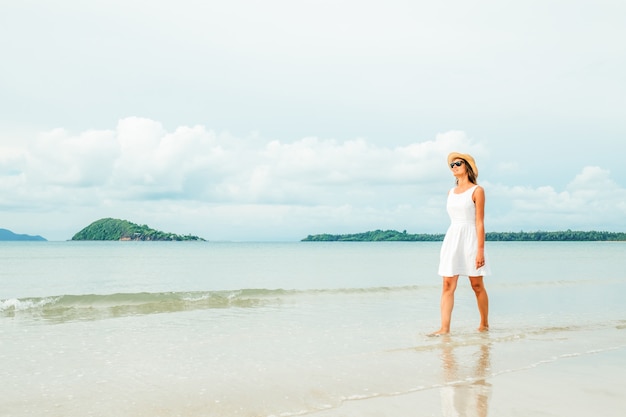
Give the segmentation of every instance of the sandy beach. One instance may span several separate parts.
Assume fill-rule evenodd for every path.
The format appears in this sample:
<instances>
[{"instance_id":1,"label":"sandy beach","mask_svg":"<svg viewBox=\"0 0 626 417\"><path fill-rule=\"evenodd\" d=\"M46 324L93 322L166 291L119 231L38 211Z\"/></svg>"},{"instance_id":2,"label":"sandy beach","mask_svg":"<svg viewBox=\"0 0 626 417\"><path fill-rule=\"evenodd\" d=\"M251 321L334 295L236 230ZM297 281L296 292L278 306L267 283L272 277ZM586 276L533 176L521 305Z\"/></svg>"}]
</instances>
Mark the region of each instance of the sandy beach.
<instances>
[{"instance_id":1,"label":"sandy beach","mask_svg":"<svg viewBox=\"0 0 626 417\"><path fill-rule=\"evenodd\" d=\"M590 351L575 355L564 354L521 369L514 369L489 376L489 368L475 368L476 373L468 375L462 380L451 381L439 387L432 387L410 393L357 400L344 401L340 407L310 414L315 417L390 417L394 416L479 417L493 416L522 417L586 417L599 414L605 417L622 417L626 408L626 389L624 371L626 367L626 346L602 351ZM524 356L525 352L521 351L517 354Z\"/></svg>"}]
</instances>

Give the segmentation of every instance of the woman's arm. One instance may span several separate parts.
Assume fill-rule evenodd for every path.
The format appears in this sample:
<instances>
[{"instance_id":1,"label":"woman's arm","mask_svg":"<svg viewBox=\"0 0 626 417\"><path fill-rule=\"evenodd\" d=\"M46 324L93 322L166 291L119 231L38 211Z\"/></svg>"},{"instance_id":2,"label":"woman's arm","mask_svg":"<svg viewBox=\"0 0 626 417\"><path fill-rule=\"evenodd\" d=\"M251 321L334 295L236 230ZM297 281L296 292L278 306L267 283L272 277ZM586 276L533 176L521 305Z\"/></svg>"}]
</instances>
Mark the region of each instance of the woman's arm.
<instances>
[{"instance_id":1,"label":"woman's arm","mask_svg":"<svg viewBox=\"0 0 626 417\"><path fill-rule=\"evenodd\" d=\"M477 243L478 249L476 259L476 267L477 269L483 266L485 261L484 255L485 237L484 217L485 197L484 189L482 187L478 186L473 194L473 198L476 210L476 217L475 221L476 225Z\"/></svg>"}]
</instances>

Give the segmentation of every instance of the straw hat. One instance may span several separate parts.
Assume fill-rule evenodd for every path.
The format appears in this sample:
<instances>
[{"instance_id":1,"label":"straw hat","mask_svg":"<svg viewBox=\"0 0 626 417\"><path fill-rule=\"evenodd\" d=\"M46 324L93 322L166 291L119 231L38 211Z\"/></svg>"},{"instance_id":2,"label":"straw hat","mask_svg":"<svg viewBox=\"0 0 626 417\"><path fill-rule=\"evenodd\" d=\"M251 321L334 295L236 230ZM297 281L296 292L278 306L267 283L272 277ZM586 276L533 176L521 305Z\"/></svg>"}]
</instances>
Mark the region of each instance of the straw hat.
<instances>
[{"instance_id":1,"label":"straw hat","mask_svg":"<svg viewBox=\"0 0 626 417\"><path fill-rule=\"evenodd\" d=\"M448 164L449 166L451 162L456 159L462 159L468 163L469 163L474 173L476 178L478 178L478 170L474 159L471 155L467 154L464 154L456 152L453 152L448 155L447 161L448 159Z\"/></svg>"}]
</instances>

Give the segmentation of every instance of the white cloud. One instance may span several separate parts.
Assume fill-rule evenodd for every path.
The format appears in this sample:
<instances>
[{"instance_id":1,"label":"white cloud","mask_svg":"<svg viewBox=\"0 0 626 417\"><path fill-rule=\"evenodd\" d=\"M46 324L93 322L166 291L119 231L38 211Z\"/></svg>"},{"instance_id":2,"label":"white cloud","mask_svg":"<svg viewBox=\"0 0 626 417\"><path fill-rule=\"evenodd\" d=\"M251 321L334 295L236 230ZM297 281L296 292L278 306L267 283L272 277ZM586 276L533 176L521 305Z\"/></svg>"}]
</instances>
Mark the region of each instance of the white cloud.
<instances>
[{"instance_id":1,"label":"white cloud","mask_svg":"<svg viewBox=\"0 0 626 417\"><path fill-rule=\"evenodd\" d=\"M312 233L346 233L389 228L427 233L444 232L448 222L445 210L445 194L454 182L445 164L447 153L451 151L469 152L476 156L482 172L489 172L490 150L484 143L476 142L460 131L441 133L433 139L395 146L382 146L361 138L343 140L306 137L288 142L264 138L257 134L241 137L216 132L199 125L191 127L181 126L169 132L160 122L144 118L130 117L121 120L112 130L90 130L76 134L60 129L44 132L36 137L0 144L0 185L3 191L0 202L6 227L21 233L41 234L51 239L69 238L88 223L102 217L117 217L169 231L196 234L212 239L254 240L261 239L297 239ZM487 190L487 227L489 231L623 228L626 215L626 191L611 179L609 170L587 166L561 191L549 185L537 187L496 184L481 176L481 182Z\"/></svg>"},{"instance_id":2,"label":"white cloud","mask_svg":"<svg viewBox=\"0 0 626 417\"><path fill-rule=\"evenodd\" d=\"M582 172L575 177L573 181L566 187L574 193L578 193L589 192L596 196L607 196L614 192L619 192L619 187L610 177L610 171L598 167L588 166L583 168Z\"/></svg>"},{"instance_id":3,"label":"white cloud","mask_svg":"<svg viewBox=\"0 0 626 417\"><path fill-rule=\"evenodd\" d=\"M494 220L495 230L502 231L531 230L562 230L566 229L589 230L626 230L626 189L622 188L610 178L610 171L598 167L586 166L561 192L550 186L531 187L511 186L497 186L492 190L495 196L498 214Z\"/></svg>"},{"instance_id":4,"label":"white cloud","mask_svg":"<svg viewBox=\"0 0 626 417\"><path fill-rule=\"evenodd\" d=\"M41 134L32 146L25 150L29 159L25 172L29 176L28 183L34 185L39 184L75 187L87 187L100 185L107 179L111 171L111 161L118 157L120 152L114 141L113 131L90 131L84 132L77 136L71 136L65 131L59 128L55 130Z\"/></svg>"},{"instance_id":5,"label":"white cloud","mask_svg":"<svg viewBox=\"0 0 626 417\"><path fill-rule=\"evenodd\" d=\"M134 218L135 213L157 220L180 217L194 223L199 220L181 213L196 213L213 226L245 224L252 238L260 233L250 230L264 228L266 233L284 234L277 227L292 231L291 221L329 232L335 227L347 229L374 227L398 227L412 216L418 224L427 220L430 210L419 211L421 206L441 197L450 181L445 168L445 155L453 149L481 149L480 144L473 144L462 131L439 134L435 139L403 146L387 147L372 144L361 138L342 141L312 137L286 142L263 139L257 135L241 138L208 130L204 126L180 127L169 133L159 122L143 118L131 117L120 120L115 129L99 131L91 130L74 135L60 128L42 133L38 137L3 146L0 167L4 192L0 200L5 212L11 212L12 207L20 207L20 212L70 213L74 211L93 215L130 217L143 224L148 220ZM326 219L326 225L312 226L312 219ZM62 230L66 226L53 222Z\"/></svg>"},{"instance_id":6,"label":"white cloud","mask_svg":"<svg viewBox=\"0 0 626 417\"><path fill-rule=\"evenodd\" d=\"M498 172L509 174L514 174L520 172L520 167L518 162L509 160L505 160L505 161L498 163L497 166Z\"/></svg>"}]
</instances>

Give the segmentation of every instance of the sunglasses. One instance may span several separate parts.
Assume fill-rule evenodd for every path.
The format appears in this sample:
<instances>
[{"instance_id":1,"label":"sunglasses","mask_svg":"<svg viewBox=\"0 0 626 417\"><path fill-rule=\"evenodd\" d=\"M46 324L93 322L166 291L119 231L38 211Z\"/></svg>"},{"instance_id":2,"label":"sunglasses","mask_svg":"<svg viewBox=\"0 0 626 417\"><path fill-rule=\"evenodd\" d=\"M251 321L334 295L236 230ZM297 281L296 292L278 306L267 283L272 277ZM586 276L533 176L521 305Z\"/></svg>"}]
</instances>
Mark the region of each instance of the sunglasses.
<instances>
[{"instance_id":1,"label":"sunglasses","mask_svg":"<svg viewBox=\"0 0 626 417\"><path fill-rule=\"evenodd\" d=\"M460 160L458 161L457 161L450 163L450 168L459 167L465 162L461 160Z\"/></svg>"}]
</instances>

